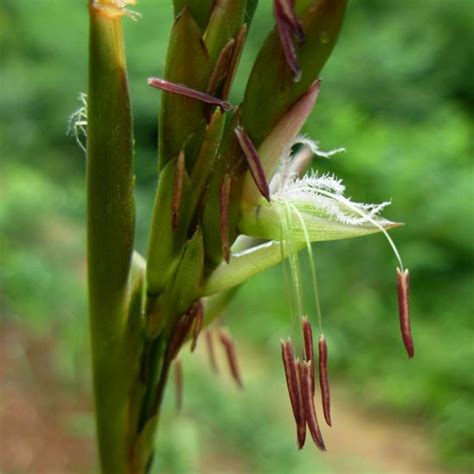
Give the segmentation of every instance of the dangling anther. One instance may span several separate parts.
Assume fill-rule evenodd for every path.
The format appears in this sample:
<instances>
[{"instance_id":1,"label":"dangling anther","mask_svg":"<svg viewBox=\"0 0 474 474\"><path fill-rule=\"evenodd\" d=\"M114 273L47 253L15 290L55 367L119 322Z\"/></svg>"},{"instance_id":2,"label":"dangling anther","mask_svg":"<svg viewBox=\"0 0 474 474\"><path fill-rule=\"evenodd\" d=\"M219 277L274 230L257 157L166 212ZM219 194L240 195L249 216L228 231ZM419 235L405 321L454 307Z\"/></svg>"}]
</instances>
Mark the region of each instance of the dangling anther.
<instances>
[{"instance_id":1,"label":"dangling anther","mask_svg":"<svg viewBox=\"0 0 474 474\"><path fill-rule=\"evenodd\" d=\"M172 208L172 229L175 230L178 225L179 221L179 214L181 203L182 198L183 184L185 169L185 154L183 149L179 153L176 163L175 172L175 176L173 185Z\"/></svg>"},{"instance_id":2,"label":"dangling anther","mask_svg":"<svg viewBox=\"0 0 474 474\"><path fill-rule=\"evenodd\" d=\"M290 338L286 341L281 340L281 349L282 359L284 367L287 386L291 405L297 429L297 438L298 448L301 449L304 445L306 434L306 421L301 397L301 393L297 368L298 363L294 361L294 356Z\"/></svg>"},{"instance_id":3,"label":"dangling anther","mask_svg":"<svg viewBox=\"0 0 474 474\"><path fill-rule=\"evenodd\" d=\"M330 392L329 388L328 367L328 357L327 346L325 338L323 334L319 338L318 344L319 352L319 374L320 386L324 416L327 424L332 427L331 419L330 410Z\"/></svg>"},{"instance_id":4,"label":"dangling anther","mask_svg":"<svg viewBox=\"0 0 474 474\"><path fill-rule=\"evenodd\" d=\"M397 278L398 300L399 310L400 326L403 342L409 358L413 358L414 354L414 345L411 330L409 300L409 272L407 268L403 272L397 267Z\"/></svg>"},{"instance_id":5,"label":"dangling anther","mask_svg":"<svg viewBox=\"0 0 474 474\"><path fill-rule=\"evenodd\" d=\"M193 333L193 337L191 345L191 352L193 352L197 345L198 338L200 334L202 328L204 316L204 309L201 299L195 304L197 305L196 312L194 319Z\"/></svg>"},{"instance_id":6,"label":"dangling anther","mask_svg":"<svg viewBox=\"0 0 474 474\"><path fill-rule=\"evenodd\" d=\"M177 357L174 361L174 374L175 384L176 406L176 410L181 411L183 403L183 373L181 360Z\"/></svg>"},{"instance_id":7,"label":"dangling anther","mask_svg":"<svg viewBox=\"0 0 474 474\"><path fill-rule=\"evenodd\" d=\"M228 102L198 90L193 89L181 84L175 83L156 77L152 77L147 81L150 86L175 94L183 96L200 101L201 102L220 107L222 111L228 111L233 110L234 107Z\"/></svg>"},{"instance_id":8,"label":"dangling anther","mask_svg":"<svg viewBox=\"0 0 474 474\"><path fill-rule=\"evenodd\" d=\"M219 373L216 357L215 355L214 342L212 331L210 329L206 329L204 334L205 334L206 345L210 364L213 371L217 374Z\"/></svg>"},{"instance_id":9,"label":"dangling anther","mask_svg":"<svg viewBox=\"0 0 474 474\"><path fill-rule=\"evenodd\" d=\"M263 197L269 201L270 201L270 193L266 177L256 149L250 138L241 126L237 126L234 131L246 161L251 174L256 185Z\"/></svg>"},{"instance_id":10,"label":"dangling anther","mask_svg":"<svg viewBox=\"0 0 474 474\"><path fill-rule=\"evenodd\" d=\"M221 245L222 254L224 259L227 264L230 260L229 226L229 205L230 201L231 185L232 181L230 175L226 174L222 182L220 189L220 194L219 198L220 206L220 223Z\"/></svg>"},{"instance_id":11,"label":"dangling anther","mask_svg":"<svg viewBox=\"0 0 474 474\"><path fill-rule=\"evenodd\" d=\"M230 334L228 330L224 328L220 328L218 332L219 339L225 350L226 355L232 377L236 383L240 388L243 388L243 385L238 364L234 345Z\"/></svg>"},{"instance_id":12,"label":"dangling anther","mask_svg":"<svg viewBox=\"0 0 474 474\"><path fill-rule=\"evenodd\" d=\"M304 344L305 359L310 365L311 384L313 396L315 392L315 374L314 357L313 340L313 336L311 324L307 317L305 315L302 319L302 328Z\"/></svg>"},{"instance_id":13,"label":"dangling anther","mask_svg":"<svg viewBox=\"0 0 474 474\"><path fill-rule=\"evenodd\" d=\"M302 397L306 420L311 435L317 447L322 451L326 451L325 445L320 431L315 408L311 385L311 365L307 362L303 360L301 373L302 380L301 387Z\"/></svg>"}]
</instances>

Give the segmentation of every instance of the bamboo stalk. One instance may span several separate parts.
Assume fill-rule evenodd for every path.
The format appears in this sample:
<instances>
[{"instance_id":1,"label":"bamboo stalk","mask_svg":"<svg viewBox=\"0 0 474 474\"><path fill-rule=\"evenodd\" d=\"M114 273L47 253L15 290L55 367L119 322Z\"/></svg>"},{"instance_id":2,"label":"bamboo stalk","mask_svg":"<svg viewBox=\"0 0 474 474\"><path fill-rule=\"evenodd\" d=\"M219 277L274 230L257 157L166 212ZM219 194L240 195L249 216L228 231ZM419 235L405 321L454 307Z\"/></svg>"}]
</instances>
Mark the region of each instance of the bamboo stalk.
<instances>
[{"instance_id":1,"label":"bamboo stalk","mask_svg":"<svg viewBox=\"0 0 474 474\"><path fill-rule=\"evenodd\" d=\"M128 472L129 424L129 399L134 359L128 351L130 336L127 332L128 306L128 287L134 236L134 210L132 162L133 158L132 122L121 25L121 12L115 11L110 4L90 0L88 122L87 159L88 243L88 275L93 377L100 464L102 472L119 474Z\"/></svg>"}]
</instances>

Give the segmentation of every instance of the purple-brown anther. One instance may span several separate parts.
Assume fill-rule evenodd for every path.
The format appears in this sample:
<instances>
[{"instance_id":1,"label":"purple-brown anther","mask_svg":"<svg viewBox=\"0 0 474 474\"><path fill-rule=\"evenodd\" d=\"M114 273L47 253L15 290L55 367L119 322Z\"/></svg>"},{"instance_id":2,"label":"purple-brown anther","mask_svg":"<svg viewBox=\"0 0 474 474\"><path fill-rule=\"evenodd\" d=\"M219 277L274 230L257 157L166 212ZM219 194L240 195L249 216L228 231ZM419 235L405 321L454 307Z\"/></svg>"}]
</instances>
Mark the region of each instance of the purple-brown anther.
<instances>
[{"instance_id":1,"label":"purple-brown anther","mask_svg":"<svg viewBox=\"0 0 474 474\"><path fill-rule=\"evenodd\" d=\"M183 403L183 373L181 360L177 357L174 362L174 375L175 385L176 407L177 411L181 411Z\"/></svg>"},{"instance_id":2,"label":"purple-brown anther","mask_svg":"<svg viewBox=\"0 0 474 474\"><path fill-rule=\"evenodd\" d=\"M304 361L302 362L301 387L302 397L306 420L308 427L314 442L321 451L326 451L325 445L320 431L315 408L311 385L311 366L308 362Z\"/></svg>"},{"instance_id":3,"label":"purple-brown anther","mask_svg":"<svg viewBox=\"0 0 474 474\"><path fill-rule=\"evenodd\" d=\"M224 259L226 263L229 263L230 259L229 225L229 207L231 187L231 179L230 175L226 174L222 182L220 189L219 201L220 205L220 223L221 245L222 254Z\"/></svg>"},{"instance_id":4,"label":"purple-brown anther","mask_svg":"<svg viewBox=\"0 0 474 474\"><path fill-rule=\"evenodd\" d=\"M303 38L303 34L301 26L294 13L294 7L289 0L274 0L274 13L276 25L280 41L286 61L293 73L295 82L298 82L301 78L301 69L298 60L295 47L293 41L292 34L296 34L300 42Z\"/></svg>"},{"instance_id":5,"label":"purple-brown anther","mask_svg":"<svg viewBox=\"0 0 474 474\"><path fill-rule=\"evenodd\" d=\"M241 27L236 37L232 55L229 65L227 73L226 78L222 91L222 96L223 100L227 100L230 90L241 56L246 37L247 31L247 25L245 24L241 26Z\"/></svg>"},{"instance_id":6,"label":"purple-brown anther","mask_svg":"<svg viewBox=\"0 0 474 474\"><path fill-rule=\"evenodd\" d=\"M216 374L219 372L216 359L214 345L214 341L212 331L209 329L207 329L204 334L205 334L206 345L210 364L212 369Z\"/></svg>"},{"instance_id":7,"label":"purple-brown anther","mask_svg":"<svg viewBox=\"0 0 474 474\"><path fill-rule=\"evenodd\" d=\"M313 337L312 329L311 324L306 316L302 318L302 328L304 344L305 360L310 364L311 368L310 375L311 373L311 384L313 396L315 392L315 377L314 373L315 371L314 360Z\"/></svg>"},{"instance_id":8,"label":"purple-brown anther","mask_svg":"<svg viewBox=\"0 0 474 474\"><path fill-rule=\"evenodd\" d=\"M299 416L297 426L297 436L298 448L302 449L305 443L306 435L306 428L307 424L305 411L302 398L301 386L302 382L302 362L298 359L294 360L294 365L296 369L298 385L299 411Z\"/></svg>"},{"instance_id":9,"label":"purple-brown anther","mask_svg":"<svg viewBox=\"0 0 474 474\"><path fill-rule=\"evenodd\" d=\"M411 330L409 307L409 272L407 268L403 272L397 267L397 280L398 298L399 312L400 326L403 342L409 358L413 358L414 354L414 345Z\"/></svg>"},{"instance_id":10,"label":"purple-brown anther","mask_svg":"<svg viewBox=\"0 0 474 474\"><path fill-rule=\"evenodd\" d=\"M235 127L235 133L251 174L256 185L263 197L269 201L270 201L270 193L268 183L257 151L250 138L241 126Z\"/></svg>"},{"instance_id":11,"label":"purple-brown anther","mask_svg":"<svg viewBox=\"0 0 474 474\"><path fill-rule=\"evenodd\" d=\"M295 361L291 342L289 338L287 341L281 341L281 349L282 359L284 367L287 386L291 405L297 429L297 436L298 448L301 449L304 445L306 434L306 421L303 408L297 367L298 363Z\"/></svg>"},{"instance_id":12,"label":"purple-brown anther","mask_svg":"<svg viewBox=\"0 0 474 474\"><path fill-rule=\"evenodd\" d=\"M228 102L208 94L207 93L190 88L182 84L172 82L156 77L152 77L147 81L150 86L175 94L180 95L206 103L220 107L222 111L229 111L233 109L233 106Z\"/></svg>"},{"instance_id":13,"label":"purple-brown anther","mask_svg":"<svg viewBox=\"0 0 474 474\"><path fill-rule=\"evenodd\" d=\"M217 88L221 82L226 78L229 73L229 67L231 63L235 45L235 41L232 37L224 47L221 51L217 59L216 64L211 75L208 86L207 93L211 95L215 93Z\"/></svg>"},{"instance_id":14,"label":"purple-brown anther","mask_svg":"<svg viewBox=\"0 0 474 474\"><path fill-rule=\"evenodd\" d=\"M304 42L304 32L301 23L296 14L295 9L295 0L274 0L274 8L278 13L280 17L283 17L291 31L296 38L300 43Z\"/></svg>"},{"instance_id":15,"label":"purple-brown anther","mask_svg":"<svg viewBox=\"0 0 474 474\"><path fill-rule=\"evenodd\" d=\"M196 303L197 305L197 310L196 314L194 318L193 335L193 338L191 344L191 351L192 353L195 349L197 345L197 341L201 331L203 325L204 313L204 308L202 303L200 300Z\"/></svg>"},{"instance_id":16,"label":"purple-brown anther","mask_svg":"<svg viewBox=\"0 0 474 474\"><path fill-rule=\"evenodd\" d=\"M176 161L175 174L173 186L172 207L172 227L174 231L178 225L179 221L179 213L181 205L183 187L183 183L185 170L185 155L184 150L181 150Z\"/></svg>"},{"instance_id":17,"label":"purple-brown anther","mask_svg":"<svg viewBox=\"0 0 474 474\"><path fill-rule=\"evenodd\" d=\"M330 409L330 392L329 388L328 367L328 357L327 346L325 338L323 334L319 338L318 344L319 352L319 375L320 387L322 399L323 411L326 422L329 426L332 426L331 420Z\"/></svg>"},{"instance_id":18,"label":"purple-brown anther","mask_svg":"<svg viewBox=\"0 0 474 474\"><path fill-rule=\"evenodd\" d=\"M230 333L225 328L220 328L218 333L220 341L224 348L228 362L230 371L233 379L240 388L243 388L243 385L241 377L235 349Z\"/></svg>"}]
</instances>

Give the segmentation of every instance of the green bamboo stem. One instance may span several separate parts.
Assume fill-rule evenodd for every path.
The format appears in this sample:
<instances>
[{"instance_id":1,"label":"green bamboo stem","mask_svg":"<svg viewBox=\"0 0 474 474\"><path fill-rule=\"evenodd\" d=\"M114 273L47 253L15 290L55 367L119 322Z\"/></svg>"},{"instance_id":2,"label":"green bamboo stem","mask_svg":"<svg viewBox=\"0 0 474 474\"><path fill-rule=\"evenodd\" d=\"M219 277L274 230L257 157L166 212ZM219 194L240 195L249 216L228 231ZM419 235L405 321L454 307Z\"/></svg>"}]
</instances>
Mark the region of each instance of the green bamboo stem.
<instances>
[{"instance_id":1,"label":"green bamboo stem","mask_svg":"<svg viewBox=\"0 0 474 474\"><path fill-rule=\"evenodd\" d=\"M87 164L88 234L88 274L93 377L95 397L97 430L101 471L105 474L120 474L129 472L129 449L131 432L129 424L130 412L129 402L135 359L130 352L130 326L128 322L129 293L128 289L134 237L133 159L132 120L127 81L120 12L113 9L110 2L103 3L90 0L89 5L90 21Z\"/></svg>"}]
</instances>

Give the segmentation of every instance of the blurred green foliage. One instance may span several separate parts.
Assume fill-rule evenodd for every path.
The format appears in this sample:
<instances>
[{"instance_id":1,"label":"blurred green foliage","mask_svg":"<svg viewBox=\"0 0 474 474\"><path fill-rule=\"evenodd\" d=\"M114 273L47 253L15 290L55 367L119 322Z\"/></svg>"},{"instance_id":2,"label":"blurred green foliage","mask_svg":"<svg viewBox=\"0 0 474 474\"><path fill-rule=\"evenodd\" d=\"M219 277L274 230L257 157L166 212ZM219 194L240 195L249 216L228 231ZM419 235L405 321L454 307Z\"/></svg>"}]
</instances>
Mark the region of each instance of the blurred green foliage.
<instances>
[{"instance_id":1,"label":"blurred green foliage","mask_svg":"<svg viewBox=\"0 0 474 474\"><path fill-rule=\"evenodd\" d=\"M416 348L416 358L408 363L399 336L395 292L395 260L382 237L315 245L325 331L329 343L332 373L352 392L358 405L389 413L432 431L441 460L454 469L472 469L472 448L474 443L473 376L474 345L472 341L474 234L473 209L474 195L473 150L474 4L469 0L432 0L428 2L363 0L351 3L339 43L324 72L321 96L304 131L321 142L323 150L345 145L348 154L315 162L315 169L339 175L356 201L376 202L394 197L386 216L407 225L392 232L412 276L412 322ZM0 194L1 310L3 324L13 320L26 330L54 338L58 352L56 371L74 387L87 386L89 377L84 258L84 156L71 137L66 135L68 116L80 105L76 96L87 87L87 15L84 1L3 0L0 9L1 86L0 91ZM273 387L264 391L250 388L250 393L238 397L220 383L208 383L208 375L195 360L189 360L189 411L192 415L169 424L169 434L159 436L162 463L172 472L187 472L204 445L215 450L215 443L254 472L308 472L314 457L296 457L287 418L274 419L272 412L289 410L268 403L273 389L284 390L279 359L278 339L292 332L281 269L277 268L244 285L225 316L237 338L254 357L245 368L254 387L255 359L271 371L260 371L258 387ZM141 0L138 8L144 15L138 24L126 20L127 51L135 115L138 204L137 236L139 249L145 248L156 169L156 123L158 94L145 85L148 75L161 75L171 20L171 1ZM272 22L269 0L260 4L231 99L238 103L255 54ZM174 416L172 409L165 411L165 420ZM307 308L314 312L309 291Z\"/></svg>"}]
</instances>

